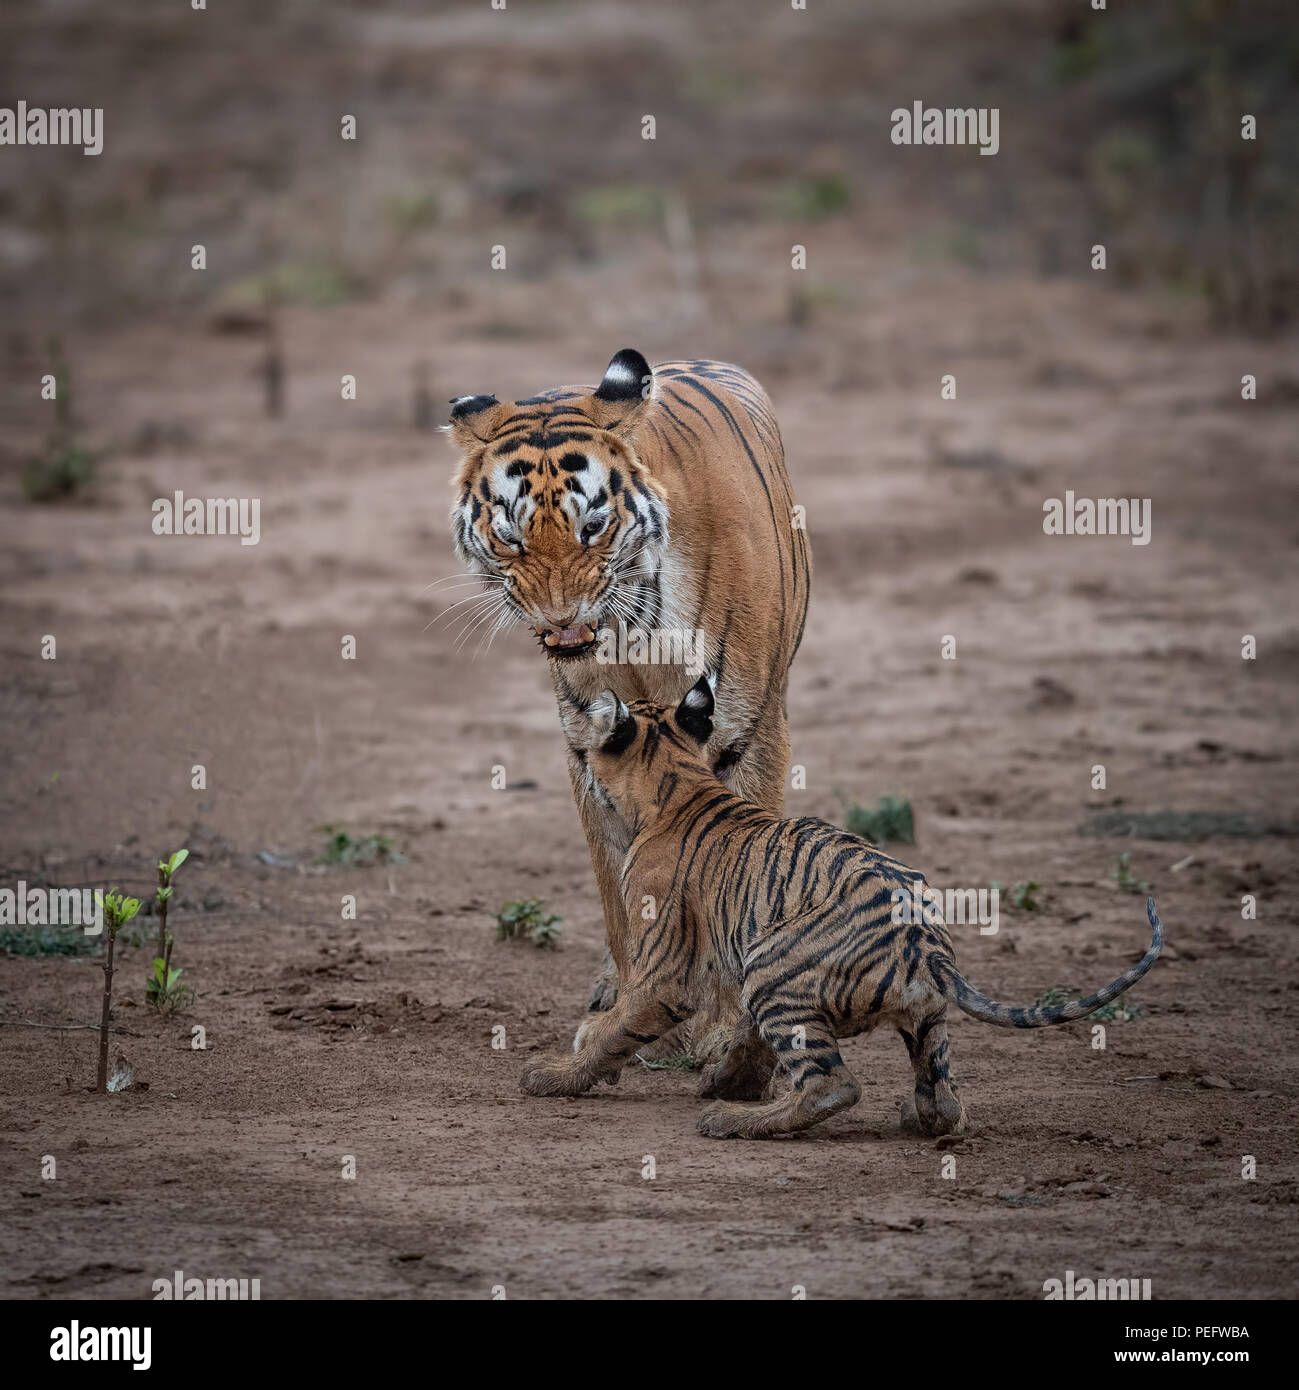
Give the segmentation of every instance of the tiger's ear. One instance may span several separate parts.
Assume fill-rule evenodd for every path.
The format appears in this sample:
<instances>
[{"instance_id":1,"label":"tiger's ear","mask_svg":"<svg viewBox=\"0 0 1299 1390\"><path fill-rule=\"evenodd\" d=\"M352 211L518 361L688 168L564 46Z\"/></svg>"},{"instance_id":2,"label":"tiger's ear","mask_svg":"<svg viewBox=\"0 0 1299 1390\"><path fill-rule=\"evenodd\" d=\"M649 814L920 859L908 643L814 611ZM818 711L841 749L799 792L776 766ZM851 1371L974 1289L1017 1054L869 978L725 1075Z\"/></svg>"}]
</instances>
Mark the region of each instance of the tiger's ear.
<instances>
[{"instance_id":1,"label":"tiger's ear","mask_svg":"<svg viewBox=\"0 0 1299 1390\"><path fill-rule=\"evenodd\" d=\"M473 396L462 396L453 400L449 427L456 442L462 448L468 450L488 441L508 416L510 407L499 402L494 394Z\"/></svg>"},{"instance_id":2,"label":"tiger's ear","mask_svg":"<svg viewBox=\"0 0 1299 1390\"><path fill-rule=\"evenodd\" d=\"M598 427L618 434L630 432L643 413L645 406L653 397L654 379L652 369L643 355L634 349L624 349L614 356L592 398L594 419Z\"/></svg>"},{"instance_id":3,"label":"tiger's ear","mask_svg":"<svg viewBox=\"0 0 1299 1390\"><path fill-rule=\"evenodd\" d=\"M702 675L694 686L689 690L676 710L675 717L677 725L702 745L706 743L713 733L712 717L715 707L713 688L707 677Z\"/></svg>"},{"instance_id":4,"label":"tiger's ear","mask_svg":"<svg viewBox=\"0 0 1299 1390\"><path fill-rule=\"evenodd\" d=\"M596 746L606 753L617 754L625 750L635 736L635 721L628 708L614 692L606 690L590 706L588 713Z\"/></svg>"}]
</instances>

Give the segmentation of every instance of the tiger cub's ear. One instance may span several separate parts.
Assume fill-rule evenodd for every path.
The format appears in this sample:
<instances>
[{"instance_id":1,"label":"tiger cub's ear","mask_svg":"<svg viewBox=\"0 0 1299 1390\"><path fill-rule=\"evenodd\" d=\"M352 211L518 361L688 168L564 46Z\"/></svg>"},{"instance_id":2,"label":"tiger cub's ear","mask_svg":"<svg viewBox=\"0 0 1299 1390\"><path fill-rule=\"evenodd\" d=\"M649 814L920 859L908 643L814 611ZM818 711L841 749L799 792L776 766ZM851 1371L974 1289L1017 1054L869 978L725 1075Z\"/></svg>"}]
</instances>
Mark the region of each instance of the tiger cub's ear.
<instances>
[{"instance_id":1,"label":"tiger cub's ear","mask_svg":"<svg viewBox=\"0 0 1299 1390\"><path fill-rule=\"evenodd\" d=\"M606 690L593 703L588 712L596 744L603 752L615 755L624 751L634 738L636 729L635 720L628 708L614 692Z\"/></svg>"},{"instance_id":2,"label":"tiger cub's ear","mask_svg":"<svg viewBox=\"0 0 1299 1390\"><path fill-rule=\"evenodd\" d=\"M455 441L462 448L468 450L488 441L508 416L510 407L499 402L494 394L473 396L462 396L453 400L449 427Z\"/></svg>"},{"instance_id":3,"label":"tiger cub's ear","mask_svg":"<svg viewBox=\"0 0 1299 1390\"><path fill-rule=\"evenodd\" d=\"M643 355L634 349L624 349L615 355L609 364L600 385L593 394L593 415L597 425L616 434L628 433L634 428L653 392L654 381L652 369Z\"/></svg>"},{"instance_id":4,"label":"tiger cub's ear","mask_svg":"<svg viewBox=\"0 0 1299 1390\"><path fill-rule=\"evenodd\" d=\"M713 689L706 676L701 676L694 686L689 690L676 710L675 719L679 727L701 744L706 743L713 733L712 717L715 706Z\"/></svg>"}]
</instances>

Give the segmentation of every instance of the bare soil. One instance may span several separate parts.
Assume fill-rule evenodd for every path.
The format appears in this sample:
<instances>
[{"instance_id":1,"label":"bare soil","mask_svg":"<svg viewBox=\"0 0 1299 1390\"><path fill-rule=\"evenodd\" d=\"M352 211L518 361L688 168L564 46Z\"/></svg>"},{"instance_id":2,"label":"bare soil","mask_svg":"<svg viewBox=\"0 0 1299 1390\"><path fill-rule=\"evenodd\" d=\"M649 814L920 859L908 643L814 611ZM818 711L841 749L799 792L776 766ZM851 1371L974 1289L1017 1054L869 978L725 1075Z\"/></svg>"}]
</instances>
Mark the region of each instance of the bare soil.
<instances>
[{"instance_id":1,"label":"bare soil","mask_svg":"<svg viewBox=\"0 0 1299 1390\"><path fill-rule=\"evenodd\" d=\"M17 461L43 427L30 391L9 418L0 488L0 883L112 884L147 893L159 854L191 848L177 881L176 958L200 994L192 1010L162 1021L145 1006L146 947L126 950L115 985L115 1044L148 1089L93 1095L95 1021L103 977L93 956L0 962L0 1293L10 1298L147 1297L157 1277L260 1277L263 1297L458 1297L708 1298L867 1297L1037 1298L1053 1276L1149 1277L1155 1297L1290 1297L1296 1292L1296 909L1295 576L1299 343L1209 335L1193 307L1074 281L916 261L831 219L816 230L816 254L854 294L847 309L786 314L787 232L736 224L710 249L705 312L664 302L675 275L664 247L518 276L506 295L483 277L433 306L396 288L336 308L286 307L287 415L261 418L258 338L221 331L197 308L89 326L74 341L80 413L115 450L85 498L43 508L21 500ZM958 958L974 984L1010 1002L1108 982L1148 944L1142 897L1112 880L1120 853L1156 896L1170 948L1097 1048L1088 1022L1021 1035L955 1017L952 1052L974 1128L955 1144L903 1136L897 1118L911 1075L901 1040L881 1034L845 1044L862 1102L799 1140L744 1144L697 1137L694 1073L629 1067L618 1087L570 1102L525 1099L515 1083L530 1056L570 1045L604 935L542 658L526 634L504 634L477 656L430 584L456 572L446 528L450 445L407 421L412 362L427 361L438 398L492 389L503 397L596 377L615 349L739 360L773 395L815 554L812 614L788 693L796 764L807 772L788 809L841 820L844 803L904 792L916 808L916 844L892 848L943 887L1039 881L1039 911L1004 910L998 935L957 929ZM261 498L261 542L153 536L150 504L175 492ZM1152 498L1152 542L1043 535L1042 503L1064 494ZM1270 833L1168 840L1079 833L1095 813L1237 812L1273 823ZM492 911L533 895L565 919L560 950L496 942ZM403 863L322 866L325 824L391 837ZM34 380L38 319L10 355L16 379ZM357 374L359 400L339 400L341 373ZM1260 376L1259 400L1240 400L1245 371ZM940 401L938 378L951 372L959 399Z\"/></svg>"}]
</instances>

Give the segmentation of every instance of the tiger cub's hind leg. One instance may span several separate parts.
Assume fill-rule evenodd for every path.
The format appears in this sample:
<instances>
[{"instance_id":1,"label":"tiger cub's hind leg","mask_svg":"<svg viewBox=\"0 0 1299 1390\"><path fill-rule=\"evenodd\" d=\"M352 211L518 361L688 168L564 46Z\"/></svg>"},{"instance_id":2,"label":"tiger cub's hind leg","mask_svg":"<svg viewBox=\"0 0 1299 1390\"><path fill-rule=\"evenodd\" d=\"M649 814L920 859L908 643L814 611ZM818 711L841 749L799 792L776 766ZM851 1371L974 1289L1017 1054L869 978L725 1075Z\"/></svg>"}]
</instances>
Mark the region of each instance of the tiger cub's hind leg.
<instances>
[{"instance_id":1,"label":"tiger cub's hind leg","mask_svg":"<svg viewBox=\"0 0 1299 1390\"><path fill-rule=\"evenodd\" d=\"M704 1068L699 1091L700 1098L716 1098L739 1101L756 1101L762 1097L771 1078L775 1058L769 1046L762 1038L747 1010L740 1015L724 1054L720 1060Z\"/></svg>"},{"instance_id":2,"label":"tiger cub's hind leg","mask_svg":"<svg viewBox=\"0 0 1299 1390\"><path fill-rule=\"evenodd\" d=\"M915 1078L914 1100L907 1101L902 1108L902 1128L907 1131L932 1136L963 1133L966 1128L966 1115L951 1073L945 1005L923 1014L912 1014L898 1027L912 1061Z\"/></svg>"},{"instance_id":3,"label":"tiger cub's hind leg","mask_svg":"<svg viewBox=\"0 0 1299 1390\"><path fill-rule=\"evenodd\" d=\"M714 999L701 1003L690 1024L691 1050L698 1061L706 1065L703 1095L737 1100L758 1098L774 1083L775 1055L752 1027L744 1028L745 1012L735 989L720 986ZM782 815L790 747L783 697L773 697L755 722L748 743L720 748L716 763L719 777L729 789L748 798L775 815ZM743 1055L733 1051L742 1032L748 1039Z\"/></svg>"},{"instance_id":4,"label":"tiger cub's hind leg","mask_svg":"<svg viewBox=\"0 0 1299 1390\"><path fill-rule=\"evenodd\" d=\"M759 1029L764 1039L773 1047L791 1077L792 1089L775 1101L757 1106L718 1101L706 1108L697 1122L698 1133L715 1138L764 1138L804 1130L853 1105L860 1097L860 1087L839 1054L836 1037L823 1018L800 1019L797 1030L783 1021L775 1027L760 1019Z\"/></svg>"}]
</instances>

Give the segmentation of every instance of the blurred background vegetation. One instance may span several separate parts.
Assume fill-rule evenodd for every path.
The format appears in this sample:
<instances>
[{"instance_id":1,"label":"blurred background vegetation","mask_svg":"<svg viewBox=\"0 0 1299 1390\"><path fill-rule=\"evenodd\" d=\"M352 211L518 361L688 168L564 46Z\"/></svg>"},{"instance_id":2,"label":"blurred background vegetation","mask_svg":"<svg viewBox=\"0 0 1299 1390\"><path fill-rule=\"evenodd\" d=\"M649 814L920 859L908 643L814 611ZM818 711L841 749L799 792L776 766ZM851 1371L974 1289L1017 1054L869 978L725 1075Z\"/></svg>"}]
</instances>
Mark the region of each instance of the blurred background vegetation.
<instances>
[{"instance_id":1,"label":"blurred background vegetation","mask_svg":"<svg viewBox=\"0 0 1299 1390\"><path fill-rule=\"evenodd\" d=\"M533 281L589 264L637 269L650 246L671 251L687 293L700 280L737 315L807 315L855 306L852 276L821 273L787 303L752 297L754 236L786 249L819 227L923 266L946 260L982 273L1087 276L1092 242L1107 244L1111 289L1141 288L1202 304L1207 325L1265 334L1290 322L1299 308L1299 13L1291 0L1144 0L1094 12L1086 0L814 0L805 12L782 3L514 0L497 12L485 0L430 5L420 0L220 0L199 13L177 0L49 0L5 7L0 24L0 85L11 102L105 107L105 153L7 148L0 152L0 301L14 354L74 326L203 311L218 328L252 327L275 304L329 307L386 295L417 305L455 305L487 284L490 245L508 243L511 270ZM889 111L919 99L930 105L1000 107L1001 154L891 146ZM480 329L487 334L545 332L545 323L520 322L505 300L483 300ZM209 271L195 275L188 262L192 243L207 246ZM357 142L340 141L341 114L357 116ZM657 140L641 141L641 115L657 117ZM1258 139L1240 139L1242 114L1257 117Z\"/></svg>"}]
</instances>

